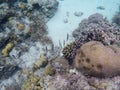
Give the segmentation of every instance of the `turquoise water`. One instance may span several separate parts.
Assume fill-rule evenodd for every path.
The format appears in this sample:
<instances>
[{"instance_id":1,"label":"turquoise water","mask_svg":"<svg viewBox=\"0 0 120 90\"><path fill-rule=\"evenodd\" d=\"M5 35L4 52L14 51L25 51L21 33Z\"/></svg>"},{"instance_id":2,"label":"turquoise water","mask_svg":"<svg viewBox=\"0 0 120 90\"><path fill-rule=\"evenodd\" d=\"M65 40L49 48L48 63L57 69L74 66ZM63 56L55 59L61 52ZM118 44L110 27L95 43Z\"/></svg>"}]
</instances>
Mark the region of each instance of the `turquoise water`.
<instances>
[{"instance_id":1,"label":"turquoise water","mask_svg":"<svg viewBox=\"0 0 120 90\"><path fill-rule=\"evenodd\" d=\"M91 0L93 1L89 0L59 0L59 3L58 10L53 18L47 23L49 32L50 32L50 36L51 36L55 44L58 45L59 39L62 43L66 38L67 33L70 34L71 34L73 30L75 30L78 26L78 25L82 19L86 18L92 14L96 13L100 13L105 17L107 17L107 19L111 20L114 15L119 11L119 7L120 1L118 0ZM76 12L83 12L83 14L81 17L77 17L73 14ZM100 6L104 8L104 10L98 9L96 8ZM64 23L65 18L66 19L68 20L68 23ZM66 15L66 13L69 13L69 16Z\"/></svg>"},{"instance_id":2,"label":"turquoise water","mask_svg":"<svg viewBox=\"0 0 120 90\"><path fill-rule=\"evenodd\" d=\"M104 72L100 72L100 77L104 74L109 77L112 75L114 71L116 76L120 71L120 64L114 60L119 60L120 55L118 47L112 48L112 46L108 47L110 45L114 45L120 46L120 0L0 0L0 90L36 90L35 87L40 89L36 89L41 90L40 88L46 88L42 90L92 90L91 87L96 88L96 90L103 88L107 88L107 90L120 90L120 76L113 78L101 79L97 78L96 72L98 73L101 69L105 68ZM84 54L82 59L82 52L77 51L83 46L81 45L93 40L100 41L98 42L92 42L94 46L96 44L100 45L100 50L98 46L98 54L97 52L98 57L93 58L86 58ZM101 86L98 85L98 89L93 84L89 84L89 80L92 77L86 77L86 75L82 74L82 71L78 72L77 69L77 65L81 64L80 61L87 61L88 67L91 66L94 72L94 67L100 70L92 73L94 77L96 75L93 81L97 81ZM90 89L83 89L84 84ZM68 89L71 87L75 87L78 89ZM89 54L91 55L91 52L88 47ZM73 62L73 61L76 61L76 67ZM98 55L102 50L101 56ZM113 22L114 15L116 17ZM99 56L100 60L96 60ZM101 82L103 82L103 86L102 88ZM102 63L101 61L105 62L106 64ZM70 82L74 83L72 86ZM84 69L88 69L85 66ZM56 84L59 87L55 87ZM116 63L118 66L117 68ZM105 72L108 71L108 73ZM63 88L68 88L64 89Z\"/></svg>"}]
</instances>

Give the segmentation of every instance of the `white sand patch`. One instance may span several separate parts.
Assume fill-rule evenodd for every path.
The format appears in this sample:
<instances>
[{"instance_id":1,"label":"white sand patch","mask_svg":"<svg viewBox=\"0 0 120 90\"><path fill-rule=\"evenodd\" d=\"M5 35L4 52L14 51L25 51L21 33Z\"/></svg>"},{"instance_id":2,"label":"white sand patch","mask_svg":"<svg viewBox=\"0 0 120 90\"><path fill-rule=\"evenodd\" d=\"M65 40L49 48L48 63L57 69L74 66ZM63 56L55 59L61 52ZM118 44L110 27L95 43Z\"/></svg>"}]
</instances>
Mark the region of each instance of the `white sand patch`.
<instances>
[{"instance_id":1,"label":"white sand patch","mask_svg":"<svg viewBox=\"0 0 120 90\"><path fill-rule=\"evenodd\" d=\"M118 10L118 5L120 4L119 0L59 0L59 4L57 13L55 15L47 24L48 26L49 36L51 36L55 45L59 45L59 40L63 45L64 40L66 40L67 35L68 34L66 33L71 34L73 30L75 30L78 26L78 25L82 19L86 18L90 15L96 13L100 13L102 14L110 20L113 16ZM77 17L73 14L76 12L83 12L83 16L79 17ZM104 10L100 10L95 7L99 7L97 6L102 6L106 9ZM64 23L64 19L65 20L69 21L66 23ZM66 15L69 13L69 16Z\"/></svg>"}]
</instances>

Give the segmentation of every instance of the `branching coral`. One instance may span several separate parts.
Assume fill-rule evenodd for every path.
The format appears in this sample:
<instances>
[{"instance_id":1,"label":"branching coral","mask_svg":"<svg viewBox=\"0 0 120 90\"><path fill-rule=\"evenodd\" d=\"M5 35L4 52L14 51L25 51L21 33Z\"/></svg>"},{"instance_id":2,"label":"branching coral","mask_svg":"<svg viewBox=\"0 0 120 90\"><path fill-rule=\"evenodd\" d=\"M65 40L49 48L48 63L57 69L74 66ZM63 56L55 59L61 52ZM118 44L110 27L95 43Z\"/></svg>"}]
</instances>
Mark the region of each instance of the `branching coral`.
<instances>
[{"instance_id":1,"label":"branching coral","mask_svg":"<svg viewBox=\"0 0 120 90\"><path fill-rule=\"evenodd\" d=\"M73 61L72 61L74 58L76 54L76 50L80 47L79 44L75 43L77 42L73 42L69 44L65 47L64 47L62 52L64 57L68 60L69 64L72 64Z\"/></svg>"}]
</instances>

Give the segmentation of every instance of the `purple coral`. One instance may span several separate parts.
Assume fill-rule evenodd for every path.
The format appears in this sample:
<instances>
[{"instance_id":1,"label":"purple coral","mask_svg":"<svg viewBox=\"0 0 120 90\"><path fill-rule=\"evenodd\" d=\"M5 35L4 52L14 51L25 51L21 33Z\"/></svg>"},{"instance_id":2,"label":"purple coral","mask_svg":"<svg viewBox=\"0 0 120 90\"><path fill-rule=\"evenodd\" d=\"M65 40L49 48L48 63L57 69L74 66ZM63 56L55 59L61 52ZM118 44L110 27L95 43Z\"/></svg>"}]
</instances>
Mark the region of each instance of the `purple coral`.
<instances>
[{"instance_id":1,"label":"purple coral","mask_svg":"<svg viewBox=\"0 0 120 90\"><path fill-rule=\"evenodd\" d=\"M117 41L120 40L120 34L119 36L120 28L120 27L114 24L109 22L106 18L103 18L103 16L101 14L97 13L95 14L94 14L88 17L88 19L85 19L80 22L82 23L80 23L78 28L74 31L73 32L73 38L74 36L76 40L81 43L82 41L82 43L87 42L93 40L99 41L103 43L104 44L112 44Z\"/></svg>"}]
</instances>

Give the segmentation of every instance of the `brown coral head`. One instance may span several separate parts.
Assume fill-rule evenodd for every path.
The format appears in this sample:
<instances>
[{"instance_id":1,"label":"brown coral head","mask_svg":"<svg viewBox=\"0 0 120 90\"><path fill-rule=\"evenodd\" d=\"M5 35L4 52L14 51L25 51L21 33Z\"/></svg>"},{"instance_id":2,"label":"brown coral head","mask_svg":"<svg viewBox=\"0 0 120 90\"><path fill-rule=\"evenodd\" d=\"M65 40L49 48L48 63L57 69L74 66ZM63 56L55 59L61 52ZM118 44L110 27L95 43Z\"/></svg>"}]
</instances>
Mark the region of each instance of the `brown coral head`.
<instances>
[{"instance_id":1,"label":"brown coral head","mask_svg":"<svg viewBox=\"0 0 120 90\"><path fill-rule=\"evenodd\" d=\"M79 71L89 75L91 76L100 77L109 77L113 76L118 75L120 74L120 48L113 46L115 47L111 46L106 46L101 43L97 41L90 41L90 42L83 44L79 50L77 51L76 56L74 60L74 67L79 70Z\"/></svg>"}]
</instances>

